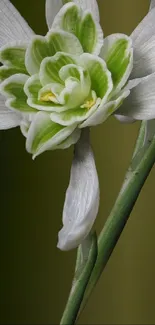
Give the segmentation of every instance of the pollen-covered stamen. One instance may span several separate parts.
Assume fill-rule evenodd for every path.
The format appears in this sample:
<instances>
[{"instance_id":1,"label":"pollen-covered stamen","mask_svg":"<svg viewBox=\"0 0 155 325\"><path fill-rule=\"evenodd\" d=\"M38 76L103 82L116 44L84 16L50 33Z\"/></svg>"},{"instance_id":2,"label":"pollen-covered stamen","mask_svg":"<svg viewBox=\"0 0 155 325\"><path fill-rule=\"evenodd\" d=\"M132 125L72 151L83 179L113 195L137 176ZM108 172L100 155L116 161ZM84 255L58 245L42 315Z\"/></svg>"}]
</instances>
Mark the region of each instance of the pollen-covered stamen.
<instances>
[{"instance_id":1,"label":"pollen-covered stamen","mask_svg":"<svg viewBox=\"0 0 155 325\"><path fill-rule=\"evenodd\" d=\"M88 98L87 99L81 107L81 108L85 108L89 110L90 109L96 104L97 98L95 91L92 91L91 94L92 95Z\"/></svg>"},{"instance_id":2,"label":"pollen-covered stamen","mask_svg":"<svg viewBox=\"0 0 155 325\"><path fill-rule=\"evenodd\" d=\"M55 95L55 94L50 91L46 92L41 94L39 99L41 100L39 101L46 102L51 102L58 103L58 101Z\"/></svg>"}]
</instances>

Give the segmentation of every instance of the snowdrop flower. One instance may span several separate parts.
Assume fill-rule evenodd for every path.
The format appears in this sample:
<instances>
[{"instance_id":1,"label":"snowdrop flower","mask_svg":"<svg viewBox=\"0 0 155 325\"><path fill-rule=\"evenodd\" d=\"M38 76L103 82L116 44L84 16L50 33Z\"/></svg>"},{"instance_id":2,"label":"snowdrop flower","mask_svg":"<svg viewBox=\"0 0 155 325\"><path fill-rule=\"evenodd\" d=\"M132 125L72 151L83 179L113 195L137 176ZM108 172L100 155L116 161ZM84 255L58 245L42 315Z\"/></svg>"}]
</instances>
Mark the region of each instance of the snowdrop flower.
<instances>
[{"instance_id":1,"label":"snowdrop flower","mask_svg":"<svg viewBox=\"0 0 155 325\"><path fill-rule=\"evenodd\" d=\"M59 240L58 247L64 251L78 246L88 234L95 220L98 211L99 195L99 184L93 155L89 141L88 131L83 129L102 123L112 114L116 113L120 119L150 119L155 116L154 107L154 95L153 91L155 79L154 70L154 36L155 28L153 23L155 12L154 8L136 29L130 37L123 34L113 34L104 39L102 30L99 21L99 13L96 0L76 0L72 1L46 0L46 16L49 32L44 36L36 36L9 0L1 0L0 5L0 61L3 65L0 69L0 129L5 129L20 126L21 131L26 138L26 149L35 157L47 150L64 149L75 143L75 155L72 166L70 183L67 191L63 214L63 227L59 234ZM132 42L134 46L134 57L133 50Z\"/></svg>"}]
</instances>

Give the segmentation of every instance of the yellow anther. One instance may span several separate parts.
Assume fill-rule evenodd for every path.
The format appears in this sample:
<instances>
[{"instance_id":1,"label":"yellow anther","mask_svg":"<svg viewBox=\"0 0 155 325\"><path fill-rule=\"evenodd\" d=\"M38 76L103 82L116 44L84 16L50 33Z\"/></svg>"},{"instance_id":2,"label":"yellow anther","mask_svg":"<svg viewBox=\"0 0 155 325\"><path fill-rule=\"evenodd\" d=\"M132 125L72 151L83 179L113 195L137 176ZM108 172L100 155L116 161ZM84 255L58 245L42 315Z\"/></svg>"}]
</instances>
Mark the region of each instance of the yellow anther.
<instances>
[{"instance_id":1,"label":"yellow anther","mask_svg":"<svg viewBox=\"0 0 155 325\"><path fill-rule=\"evenodd\" d=\"M84 108L88 109L88 110L93 106L96 104L96 99L94 98L91 99L86 101L81 107Z\"/></svg>"},{"instance_id":2,"label":"yellow anther","mask_svg":"<svg viewBox=\"0 0 155 325\"><path fill-rule=\"evenodd\" d=\"M41 95L40 98L41 101L49 102L49 101L53 102L57 102L56 96L50 91L48 92L47 92Z\"/></svg>"}]
</instances>

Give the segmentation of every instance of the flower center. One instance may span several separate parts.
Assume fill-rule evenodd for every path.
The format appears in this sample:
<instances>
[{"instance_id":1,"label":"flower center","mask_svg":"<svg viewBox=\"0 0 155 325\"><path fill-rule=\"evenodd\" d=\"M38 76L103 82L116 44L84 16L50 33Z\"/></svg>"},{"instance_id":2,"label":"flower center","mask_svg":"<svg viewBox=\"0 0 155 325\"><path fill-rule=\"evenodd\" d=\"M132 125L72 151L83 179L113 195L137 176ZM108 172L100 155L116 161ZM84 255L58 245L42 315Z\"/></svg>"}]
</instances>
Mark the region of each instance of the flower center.
<instances>
[{"instance_id":1,"label":"flower center","mask_svg":"<svg viewBox=\"0 0 155 325\"><path fill-rule=\"evenodd\" d=\"M91 99L86 101L86 102L80 107L85 108L89 110L92 106L94 106L96 102L96 99L92 99L94 98Z\"/></svg>"},{"instance_id":2,"label":"flower center","mask_svg":"<svg viewBox=\"0 0 155 325\"><path fill-rule=\"evenodd\" d=\"M42 94L41 93L40 99L41 101L46 102L50 102L50 101L55 103L59 103L58 102L55 95L50 91Z\"/></svg>"}]
</instances>

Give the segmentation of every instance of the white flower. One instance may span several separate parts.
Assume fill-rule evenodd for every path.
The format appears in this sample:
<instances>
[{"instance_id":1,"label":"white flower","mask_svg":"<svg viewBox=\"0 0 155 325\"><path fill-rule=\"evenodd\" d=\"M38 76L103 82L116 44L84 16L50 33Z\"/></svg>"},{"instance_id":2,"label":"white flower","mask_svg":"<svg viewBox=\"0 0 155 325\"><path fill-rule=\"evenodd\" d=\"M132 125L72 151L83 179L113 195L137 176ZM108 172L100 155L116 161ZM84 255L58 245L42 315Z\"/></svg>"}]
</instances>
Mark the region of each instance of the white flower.
<instances>
[{"instance_id":1,"label":"white flower","mask_svg":"<svg viewBox=\"0 0 155 325\"><path fill-rule=\"evenodd\" d=\"M103 33L99 23L99 14L96 0L46 0L46 17L49 30L46 36L36 36L11 3L7 0L1 0L0 5L0 60L3 65L0 69L0 77L1 81L0 88L0 129L4 129L19 126L26 139L26 149L35 157L47 150L64 149L76 143L69 187L66 194L63 216L63 228L60 232L58 247L65 251L78 246L89 233L97 215L99 200L99 187L97 174L88 134L89 130L80 131L84 128L102 123L114 112L120 120L125 121L136 119L151 119L155 117L155 95L154 91L155 79L155 26L154 22L155 14L155 8L146 16L130 37L123 34L113 34L103 40ZM134 57L133 54L132 41L134 46Z\"/></svg>"}]
</instances>

